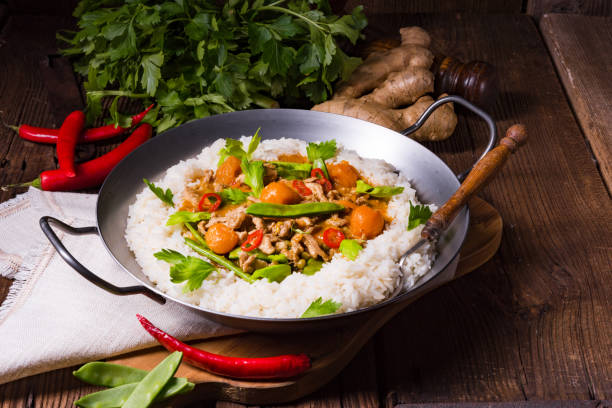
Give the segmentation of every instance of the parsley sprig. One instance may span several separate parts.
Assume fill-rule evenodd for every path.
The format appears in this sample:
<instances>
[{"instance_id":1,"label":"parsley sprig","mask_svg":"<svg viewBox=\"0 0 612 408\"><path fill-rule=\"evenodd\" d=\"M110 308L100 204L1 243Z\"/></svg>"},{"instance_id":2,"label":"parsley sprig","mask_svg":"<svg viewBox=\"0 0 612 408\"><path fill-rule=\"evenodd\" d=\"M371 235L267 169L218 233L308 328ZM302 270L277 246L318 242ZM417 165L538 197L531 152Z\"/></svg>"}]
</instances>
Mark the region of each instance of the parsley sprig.
<instances>
[{"instance_id":1,"label":"parsley sprig","mask_svg":"<svg viewBox=\"0 0 612 408\"><path fill-rule=\"evenodd\" d=\"M190 120L220 113L256 107L272 107L306 98L315 103L327 100L335 81L346 79L361 60L346 55L337 42L345 39L355 44L367 23L361 7L355 8L351 14L340 16L333 15L327 0L234 0L218 2L204 0L196 2L162 0L154 2L142 2L127 0L81 0L74 13L78 20L79 31L58 33L58 38L64 43L63 54L72 58L75 70L86 77L88 116L90 122L102 113L102 98L109 96L146 99L154 99L160 108L148 118L160 132ZM114 122L121 122L114 103L111 112Z\"/></svg>"},{"instance_id":2,"label":"parsley sprig","mask_svg":"<svg viewBox=\"0 0 612 408\"><path fill-rule=\"evenodd\" d=\"M418 205L414 206L410 201L410 207L409 220L407 230L411 230L422 224L425 224L431 216L432 212L428 206L424 205Z\"/></svg>"},{"instance_id":3,"label":"parsley sprig","mask_svg":"<svg viewBox=\"0 0 612 408\"><path fill-rule=\"evenodd\" d=\"M162 187L158 187L147 179L143 177L143 181L156 196L166 204L172 207L174 206L173 199L173 193L169 188L164 191Z\"/></svg>"},{"instance_id":4,"label":"parsley sprig","mask_svg":"<svg viewBox=\"0 0 612 408\"><path fill-rule=\"evenodd\" d=\"M321 297L314 300L306 310L300 317L303 318L307 318L320 316L334 313L343 305L330 299L324 302Z\"/></svg>"},{"instance_id":5,"label":"parsley sprig","mask_svg":"<svg viewBox=\"0 0 612 408\"><path fill-rule=\"evenodd\" d=\"M167 249L163 249L153 255L158 259L164 261L172 265L170 269L170 275L172 283L181 283L187 281L184 287L184 292L189 292L200 288L203 282L212 272L216 271L216 268L211 264L199 258L189 256L185 256L175 250Z\"/></svg>"}]
</instances>

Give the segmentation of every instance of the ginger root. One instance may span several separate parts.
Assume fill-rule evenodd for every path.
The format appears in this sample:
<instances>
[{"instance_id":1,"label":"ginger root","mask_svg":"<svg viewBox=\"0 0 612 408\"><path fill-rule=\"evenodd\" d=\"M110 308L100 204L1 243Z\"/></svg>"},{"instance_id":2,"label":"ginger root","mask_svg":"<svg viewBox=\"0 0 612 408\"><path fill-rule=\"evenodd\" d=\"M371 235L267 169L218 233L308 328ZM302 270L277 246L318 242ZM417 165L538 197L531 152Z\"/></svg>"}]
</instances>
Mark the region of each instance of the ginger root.
<instances>
[{"instance_id":1,"label":"ginger root","mask_svg":"<svg viewBox=\"0 0 612 408\"><path fill-rule=\"evenodd\" d=\"M413 105L403 109L390 109L374 102L365 102L362 97L358 99L350 98L337 98L315 106L312 110L331 113L338 113L375 123L399 132L411 126L434 101L432 97L425 95L418 99ZM454 130L457 122L452 103L438 107L419 130L408 136L419 141L437 141L446 139Z\"/></svg>"},{"instance_id":2,"label":"ginger root","mask_svg":"<svg viewBox=\"0 0 612 408\"><path fill-rule=\"evenodd\" d=\"M321 104L314 106L312 110L346 115L372 122L397 131L403 130L414 124L420 116L435 100L426 94L434 91L434 75L429 69L433 61L433 55L428 48L431 40L427 32L418 27L406 27L399 30L402 40L399 46L383 52L373 52L365 60L363 64L356 69L348 80L340 85L332 99ZM448 138L454 130L457 120L452 104L445 104L437 109L420 129L409 136L420 141L442 140ZM405 108L400 107L413 104Z\"/></svg>"}]
</instances>

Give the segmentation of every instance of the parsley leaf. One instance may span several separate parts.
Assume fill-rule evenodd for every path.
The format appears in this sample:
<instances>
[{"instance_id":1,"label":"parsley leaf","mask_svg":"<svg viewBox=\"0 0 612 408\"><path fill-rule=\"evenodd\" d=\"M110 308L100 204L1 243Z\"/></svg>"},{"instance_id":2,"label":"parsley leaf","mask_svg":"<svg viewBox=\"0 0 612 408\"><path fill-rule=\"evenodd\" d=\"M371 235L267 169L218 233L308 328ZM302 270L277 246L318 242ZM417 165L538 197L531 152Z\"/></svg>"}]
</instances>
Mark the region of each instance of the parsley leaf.
<instances>
[{"instance_id":1,"label":"parsley leaf","mask_svg":"<svg viewBox=\"0 0 612 408\"><path fill-rule=\"evenodd\" d=\"M414 206L410 201L410 207L409 220L407 228L408 232L413 229L422 224L425 224L432 215L432 212L428 206L424 205L420 205Z\"/></svg>"},{"instance_id":2,"label":"parsley leaf","mask_svg":"<svg viewBox=\"0 0 612 408\"><path fill-rule=\"evenodd\" d=\"M206 220L210 219L211 215L209 212L200 212L182 211L178 211L170 216L166 224L168 226L179 224L198 222L202 220Z\"/></svg>"},{"instance_id":3,"label":"parsley leaf","mask_svg":"<svg viewBox=\"0 0 612 408\"><path fill-rule=\"evenodd\" d=\"M323 302L321 296L314 301L310 305L306 310L300 317L303 318L307 318L320 316L335 313L343 304L335 302L331 299Z\"/></svg>"},{"instance_id":4,"label":"parsley leaf","mask_svg":"<svg viewBox=\"0 0 612 408\"><path fill-rule=\"evenodd\" d=\"M218 164L221 165L225 161L227 157L231 156L235 156L241 160L245 159L250 160L257 147L258 147L261 140L261 136L259 134L260 128L258 128L251 140L248 147L248 151L245 151L241 141L235 139L227 138L224 148L221 149L219 153L220 158Z\"/></svg>"},{"instance_id":5,"label":"parsley leaf","mask_svg":"<svg viewBox=\"0 0 612 408\"><path fill-rule=\"evenodd\" d=\"M370 196L377 197L381 198L388 197L402 193L405 187L385 186L380 186L374 187L368 184L361 180L357 180L356 189L357 193L369 194Z\"/></svg>"},{"instance_id":6,"label":"parsley leaf","mask_svg":"<svg viewBox=\"0 0 612 408\"><path fill-rule=\"evenodd\" d=\"M187 257L174 250L168 249L163 249L153 255L158 259L162 260L172 265L170 269L170 275L172 283L181 283L187 281L184 287L184 292L193 291L201 287L203 281L213 272L217 269L211 264L199 258L188 256Z\"/></svg>"},{"instance_id":7,"label":"parsley leaf","mask_svg":"<svg viewBox=\"0 0 612 408\"><path fill-rule=\"evenodd\" d=\"M307 154L309 162L313 162L318 159L325 160L329 159L335 156L337 151L336 143L335 139L319 143L309 143L307 147Z\"/></svg>"},{"instance_id":8,"label":"parsley leaf","mask_svg":"<svg viewBox=\"0 0 612 408\"><path fill-rule=\"evenodd\" d=\"M264 170L263 161L257 161L249 162L246 158L242 158L241 169L245 176L244 183L251 187L252 192L255 197L259 197L263 189L264 185L263 177L265 172Z\"/></svg>"},{"instance_id":9,"label":"parsley leaf","mask_svg":"<svg viewBox=\"0 0 612 408\"><path fill-rule=\"evenodd\" d=\"M236 188L226 188L219 193L221 197L223 202L234 204L240 204L246 201L249 195L248 193Z\"/></svg>"},{"instance_id":10,"label":"parsley leaf","mask_svg":"<svg viewBox=\"0 0 612 408\"><path fill-rule=\"evenodd\" d=\"M354 261L358 257L359 253L363 248L357 241L350 239L345 239L340 242L339 250L343 255L349 259Z\"/></svg>"},{"instance_id":11,"label":"parsley leaf","mask_svg":"<svg viewBox=\"0 0 612 408\"><path fill-rule=\"evenodd\" d=\"M170 206L174 207L173 198L173 194L169 188L164 191L162 188L156 186L156 185L145 178L143 178L143 181L156 196L165 203Z\"/></svg>"},{"instance_id":12,"label":"parsley leaf","mask_svg":"<svg viewBox=\"0 0 612 408\"><path fill-rule=\"evenodd\" d=\"M266 278L270 282L282 282L285 278L291 274L291 267L286 264L280 264L276 265L271 265L257 270L250 276L254 279Z\"/></svg>"}]
</instances>

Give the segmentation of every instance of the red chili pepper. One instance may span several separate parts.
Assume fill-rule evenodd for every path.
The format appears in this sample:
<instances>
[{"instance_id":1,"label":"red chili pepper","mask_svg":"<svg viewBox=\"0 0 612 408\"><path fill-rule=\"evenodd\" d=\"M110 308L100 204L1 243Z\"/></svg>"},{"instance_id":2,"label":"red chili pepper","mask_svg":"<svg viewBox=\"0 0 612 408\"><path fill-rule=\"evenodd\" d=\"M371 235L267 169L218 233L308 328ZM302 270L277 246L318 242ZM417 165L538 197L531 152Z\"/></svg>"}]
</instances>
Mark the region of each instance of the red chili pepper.
<instances>
[{"instance_id":1,"label":"red chili pepper","mask_svg":"<svg viewBox=\"0 0 612 408\"><path fill-rule=\"evenodd\" d=\"M241 245L241 249L244 251L249 252L259 247L262 241L263 237L263 230L256 230L249 234L246 239Z\"/></svg>"},{"instance_id":2,"label":"red chili pepper","mask_svg":"<svg viewBox=\"0 0 612 408\"><path fill-rule=\"evenodd\" d=\"M74 154L77 141L80 134L85 124L85 114L81 111L74 111L66 117L59 131L57 146L57 156L60 170L65 171L67 177L75 177L76 173L74 159Z\"/></svg>"},{"instance_id":3,"label":"red chili pepper","mask_svg":"<svg viewBox=\"0 0 612 408\"><path fill-rule=\"evenodd\" d=\"M78 139L78 144L96 142L118 136L136 127L153 107L155 105L150 105L147 109L140 113L132 116L131 126L125 128L112 124L100 127L88 129L81 133ZM8 126L18 133L21 138L34 142L49 144L57 144L59 133L59 129L45 128L26 125L20 125L19 127L13 126Z\"/></svg>"},{"instance_id":4,"label":"red chili pepper","mask_svg":"<svg viewBox=\"0 0 612 408\"><path fill-rule=\"evenodd\" d=\"M335 248L335 249L339 248L340 244L345 238L343 232L335 228L327 228L323 233L323 242L330 248Z\"/></svg>"},{"instance_id":5,"label":"red chili pepper","mask_svg":"<svg viewBox=\"0 0 612 408\"><path fill-rule=\"evenodd\" d=\"M305 196L309 196L313 194L311 190L307 187L306 186L304 182L300 180L294 180L292 183L293 188L297 190L300 195Z\"/></svg>"},{"instance_id":6,"label":"red chili pepper","mask_svg":"<svg viewBox=\"0 0 612 408\"><path fill-rule=\"evenodd\" d=\"M332 189L332 185L330 181L326 178L324 173L322 169L320 168L313 168L311 171L311 177L317 177L317 178L316 182L322 185L327 193L329 191Z\"/></svg>"},{"instance_id":7,"label":"red chili pepper","mask_svg":"<svg viewBox=\"0 0 612 408\"><path fill-rule=\"evenodd\" d=\"M142 124L123 142L113 150L100 157L76 166L77 176L71 178L66 176L65 172L58 169L45 171L41 173L40 177L31 182L8 186L2 188L32 186L47 191L68 191L95 187L99 186L114 167L127 155L150 138L152 134L152 129L150 125L146 124Z\"/></svg>"},{"instance_id":8,"label":"red chili pepper","mask_svg":"<svg viewBox=\"0 0 612 408\"><path fill-rule=\"evenodd\" d=\"M260 358L240 358L223 356L207 352L188 345L171 336L155 326L141 315L137 314L137 317L144 329L169 351L181 351L183 355L183 361L189 364L215 374L238 379L282 379L297 376L311 367L310 358L305 354L297 354Z\"/></svg>"},{"instance_id":9,"label":"red chili pepper","mask_svg":"<svg viewBox=\"0 0 612 408\"><path fill-rule=\"evenodd\" d=\"M222 199L220 195L215 193L205 193L202 197L198 205L198 211L204 211L213 212L217 210L221 203ZM214 202L209 199L214 198Z\"/></svg>"}]
</instances>

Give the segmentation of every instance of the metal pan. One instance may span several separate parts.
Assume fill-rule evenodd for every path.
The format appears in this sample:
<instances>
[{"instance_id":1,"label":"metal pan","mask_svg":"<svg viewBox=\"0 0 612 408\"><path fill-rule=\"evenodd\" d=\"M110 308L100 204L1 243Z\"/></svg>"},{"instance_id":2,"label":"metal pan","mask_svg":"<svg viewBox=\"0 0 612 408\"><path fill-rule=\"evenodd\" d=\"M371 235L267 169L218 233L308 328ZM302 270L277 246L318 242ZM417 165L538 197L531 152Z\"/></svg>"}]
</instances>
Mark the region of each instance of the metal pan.
<instances>
[{"instance_id":1,"label":"metal pan","mask_svg":"<svg viewBox=\"0 0 612 408\"><path fill-rule=\"evenodd\" d=\"M464 207L439 241L436 260L431 270L411 289L371 307L347 313L305 319L291 318L264 318L233 315L202 308L171 297L152 284L136 261L124 237L129 206L135 201L135 195L143 189L142 178L157 179L170 167L180 161L193 157L217 139L251 134L260 126L263 140L288 137L311 141L334 139L364 157L383 159L408 175L422 202L441 205L456 191L467 172L456 176L448 166L433 153L420 144L404 136L417 130L436 107L452 101L467 107L486 121L490 131L489 140L483 156L492 148L496 140L496 133L493 121L486 113L460 97L448 96L437 101L426 111L416 124L400 133L371 123L345 116L305 110L277 109L241 111L196 120L158 135L137 149L119 163L106 179L99 193L96 210L97 227L74 228L52 217L43 217L40 221L41 227L62 258L84 277L100 287L118 295L143 294L160 303L170 300L201 312L203 316L225 325L253 331L274 332L323 329L359 320L372 311L400 302L409 302L429 287L453 276L458 260L458 254L467 232L470 212ZM126 287L118 287L100 278L82 265L68 252L52 229L50 223L72 234L98 234L110 254L124 270L136 279L141 285Z\"/></svg>"}]
</instances>

